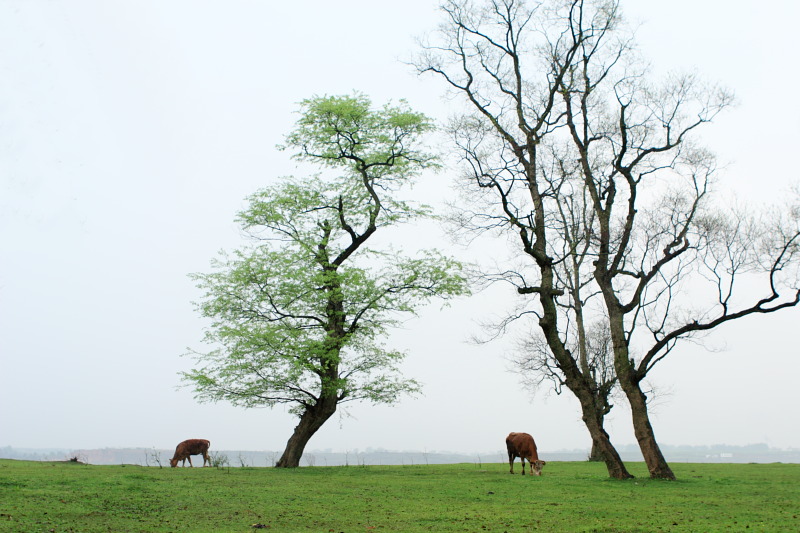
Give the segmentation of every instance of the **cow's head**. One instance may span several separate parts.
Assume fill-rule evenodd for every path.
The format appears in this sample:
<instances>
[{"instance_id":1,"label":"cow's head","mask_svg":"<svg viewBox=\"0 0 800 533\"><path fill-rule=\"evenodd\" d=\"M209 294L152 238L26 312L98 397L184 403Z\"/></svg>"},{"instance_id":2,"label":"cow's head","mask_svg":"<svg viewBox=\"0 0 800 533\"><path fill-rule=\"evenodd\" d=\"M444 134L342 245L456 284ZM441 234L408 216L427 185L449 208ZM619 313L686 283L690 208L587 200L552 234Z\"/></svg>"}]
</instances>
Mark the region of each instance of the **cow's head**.
<instances>
[{"instance_id":1,"label":"cow's head","mask_svg":"<svg viewBox=\"0 0 800 533\"><path fill-rule=\"evenodd\" d=\"M532 468L532 472L534 475L541 476L542 467L546 465L546 461L537 460L532 463L531 462Z\"/></svg>"},{"instance_id":2,"label":"cow's head","mask_svg":"<svg viewBox=\"0 0 800 533\"><path fill-rule=\"evenodd\" d=\"M170 462L170 466L174 468L175 467L177 466L178 460L179 459L170 459L169 462Z\"/></svg>"}]
</instances>

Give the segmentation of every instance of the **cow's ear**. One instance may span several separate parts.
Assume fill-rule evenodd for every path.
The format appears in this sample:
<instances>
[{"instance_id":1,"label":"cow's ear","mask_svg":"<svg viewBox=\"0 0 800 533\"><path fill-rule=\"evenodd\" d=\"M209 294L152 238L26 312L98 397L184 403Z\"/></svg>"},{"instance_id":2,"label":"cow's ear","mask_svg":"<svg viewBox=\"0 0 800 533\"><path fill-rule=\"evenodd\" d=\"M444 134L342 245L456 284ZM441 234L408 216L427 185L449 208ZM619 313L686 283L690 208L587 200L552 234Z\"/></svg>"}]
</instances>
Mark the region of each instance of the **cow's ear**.
<instances>
[{"instance_id":1,"label":"cow's ear","mask_svg":"<svg viewBox=\"0 0 800 533\"><path fill-rule=\"evenodd\" d=\"M542 461L541 463L543 466L547 464L546 461Z\"/></svg>"}]
</instances>

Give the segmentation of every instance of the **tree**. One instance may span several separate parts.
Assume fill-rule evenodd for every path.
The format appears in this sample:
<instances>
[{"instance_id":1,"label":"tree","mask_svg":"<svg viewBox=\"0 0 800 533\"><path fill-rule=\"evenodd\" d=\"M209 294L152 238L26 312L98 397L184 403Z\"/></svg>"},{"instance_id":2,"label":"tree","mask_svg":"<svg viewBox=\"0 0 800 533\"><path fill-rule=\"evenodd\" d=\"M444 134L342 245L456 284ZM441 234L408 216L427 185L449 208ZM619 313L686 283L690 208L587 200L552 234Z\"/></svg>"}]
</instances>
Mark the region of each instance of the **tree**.
<instances>
[{"instance_id":1,"label":"tree","mask_svg":"<svg viewBox=\"0 0 800 533\"><path fill-rule=\"evenodd\" d=\"M673 76L657 87L648 82L645 74L620 61L628 48L616 46L610 58L604 60L596 28L587 28L574 33L581 44L578 58L559 82L563 116L570 138L571 154L580 163L579 174L590 199L597 226L593 230L594 278L602 295L614 352L614 368L631 409L634 432L652 478L675 479L658 445L649 417L644 380L657 363L669 354L679 340L695 337L724 323L756 313L771 313L800 303L800 285L798 277L800 226L797 207L789 208L790 217L741 214L731 218L732 208L714 202L713 187L716 174L715 157L693 140L697 128L709 122L731 102L731 95L719 88L704 86L695 76ZM619 23L618 3L609 1L588 17L607 21L601 26L612 29ZM575 2L573 29L587 16L582 2ZM751 279L766 286L766 291L747 294ZM680 289L691 283L691 292ZM618 63L624 68L614 75Z\"/></svg>"},{"instance_id":2,"label":"tree","mask_svg":"<svg viewBox=\"0 0 800 533\"><path fill-rule=\"evenodd\" d=\"M598 384L576 358L572 348L582 345L571 338L576 333L574 311L583 308L583 298L568 290L559 282L572 278L575 290L584 290L592 280L590 265L578 257L589 253L593 227L591 205L580 181L575 176L576 163L563 158L557 162L564 148L554 140L563 129L558 102L562 82L579 53L581 42L570 38L571 17L557 12L538 15L539 6L530 7L514 0L489 1L478 7L467 1L450 0L442 6L446 17L437 42L424 44L425 52L417 61L418 71L434 73L444 79L453 91L464 96L473 111L453 120L449 129L463 159L468 190L485 193L479 200L464 200L477 208L471 210L465 206L460 221L464 228L482 232L493 228L515 235L527 262L498 275L515 286L519 294L535 296L537 307L511 316L510 320L534 315L563 382L579 401L585 426L604 457L610 477L631 478L603 426L606 406L598 400ZM571 198L576 227L568 229L559 207L562 198ZM573 265L568 259L575 259L579 269L569 272L558 268ZM541 83L528 78L529 71L543 74ZM564 237L569 229L575 229L571 245ZM562 25L553 24L557 14ZM543 36L543 42L536 42L536 36Z\"/></svg>"},{"instance_id":3,"label":"tree","mask_svg":"<svg viewBox=\"0 0 800 533\"><path fill-rule=\"evenodd\" d=\"M717 173L713 156L694 141L697 131L732 101L729 92L703 84L695 76L673 76L655 85L639 61L615 0L558 0L530 3L513 0L488 0L478 5L463 0L450 0L443 7L446 19L436 42L428 43L417 63L419 70L436 74L465 99L472 111L453 121L450 130L463 159L470 190L486 192L483 203L465 212L464 227L507 231L516 237L528 265L504 272L502 278L515 284L520 295L534 295L530 310L511 318L535 315L560 380L578 397L593 442L600 443L611 477L629 477L602 427L603 402L596 402L599 384L573 352L582 348L579 325L602 320L610 337L616 378L630 406L635 434L652 478L675 479L657 444L648 413L643 381L680 341L747 315L772 312L797 305L800 298L798 275L799 206L787 206L780 216L742 214L713 201L713 184ZM765 293L745 292L754 278L764 283ZM691 293L680 290L691 284Z\"/></svg>"},{"instance_id":4,"label":"tree","mask_svg":"<svg viewBox=\"0 0 800 533\"><path fill-rule=\"evenodd\" d=\"M297 158L336 170L333 176L301 179L288 178L251 196L247 207L237 218L255 244L215 261L213 273L193 275L205 295L197 309L212 321L204 338L214 349L194 354L199 367L183 375L201 401L223 400L246 407L288 404L300 420L276 466L297 467L309 438L335 413L341 403L362 400L374 403L394 403L402 394L419 392L419 383L401 376L397 367L405 354L385 348L381 340L398 320L434 297L448 298L468 292L457 262L432 250L411 259L395 252L368 247L367 242L379 230L430 214L428 209L395 199L398 189L424 169L436 165L435 158L421 148L421 136L432 129L430 120L410 110L405 102L374 111L366 96L315 97L302 103L302 115L295 130L287 137L286 148L297 149Z\"/></svg>"}]
</instances>

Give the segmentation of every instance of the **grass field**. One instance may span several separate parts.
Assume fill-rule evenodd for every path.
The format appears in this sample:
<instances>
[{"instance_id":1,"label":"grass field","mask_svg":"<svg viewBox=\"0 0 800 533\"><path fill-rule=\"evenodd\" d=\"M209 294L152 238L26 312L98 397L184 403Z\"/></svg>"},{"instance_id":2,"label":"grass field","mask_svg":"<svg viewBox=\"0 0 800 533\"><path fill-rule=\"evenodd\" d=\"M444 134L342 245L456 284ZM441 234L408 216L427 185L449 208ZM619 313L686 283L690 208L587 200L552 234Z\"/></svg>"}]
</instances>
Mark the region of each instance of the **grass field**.
<instances>
[{"instance_id":1,"label":"grass field","mask_svg":"<svg viewBox=\"0 0 800 533\"><path fill-rule=\"evenodd\" d=\"M77 463L48 463L0 460L0 531L40 532L151 531L315 531L319 532L430 531L584 531L588 532L721 531L800 531L800 464L672 464L679 482L650 481L642 464L630 463L630 470L641 479L620 481L608 480L604 465L584 462L549 462L542 477L509 475L507 464L485 464L393 466L311 467L290 470L267 468L164 468L133 466L94 466Z\"/></svg>"}]
</instances>

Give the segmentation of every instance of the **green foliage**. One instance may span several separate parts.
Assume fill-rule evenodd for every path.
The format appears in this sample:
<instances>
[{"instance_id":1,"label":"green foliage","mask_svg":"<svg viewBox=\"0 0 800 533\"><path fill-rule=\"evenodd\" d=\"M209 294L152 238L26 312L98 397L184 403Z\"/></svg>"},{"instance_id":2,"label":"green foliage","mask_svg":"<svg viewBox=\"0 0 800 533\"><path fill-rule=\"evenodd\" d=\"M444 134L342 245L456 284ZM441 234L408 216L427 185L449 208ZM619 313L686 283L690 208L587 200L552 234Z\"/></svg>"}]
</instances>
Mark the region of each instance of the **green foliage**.
<instances>
[{"instance_id":1,"label":"green foliage","mask_svg":"<svg viewBox=\"0 0 800 533\"><path fill-rule=\"evenodd\" d=\"M194 353L198 366L183 376L202 401L223 400L246 407L292 404L297 415L318 404L323 397L338 403L363 399L375 403L394 403L402 393L417 393L418 382L401 377L397 366L405 354L385 348L380 341L399 319L435 297L448 298L468 292L459 262L431 250L412 257L369 247L368 240L378 229L429 215L429 209L393 199L396 187L435 163L435 158L420 148L420 136L432 128L429 118L410 111L405 103L373 111L366 96L357 96L316 98L302 102L302 118L287 139L287 147L297 149L297 156L338 170L334 177L287 178L250 196L247 208L237 215L239 222L252 239L252 244L214 260L212 273L192 275L204 294L197 306L201 315L212 320L204 338L211 350Z\"/></svg>"},{"instance_id":2,"label":"green foliage","mask_svg":"<svg viewBox=\"0 0 800 533\"><path fill-rule=\"evenodd\" d=\"M643 479L621 481L609 480L602 464L549 462L543 477L509 475L507 464L487 464L339 467L311 467L288 470L269 468L192 468L164 469L129 466L94 466L0 460L0 531L251 531L257 523L272 531L530 531L619 532L646 531L701 532L730 531L798 531L800 523L796 502L800 500L800 464L675 464L676 474L685 481L671 482ZM630 463L632 473L645 477L648 471L642 463Z\"/></svg>"},{"instance_id":3,"label":"green foliage","mask_svg":"<svg viewBox=\"0 0 800 533\"><path fill-rule=\"evenodd\" d=\"M378 111L372 111L370 99L361 94L350 96L318 97L301 102L302 116L295 131L287 137L287 147L300 148L297 158L321 162L331 166L338 166L344 163L354 172L364 175L368 174L374 178L395 180L409 177L416 174L418 170L435 164L435 158L416 147L417 138L434 128L431 120L423 114L413 112L403 99L396 107L388 104Z\"/></svg>"}]
</instances>

